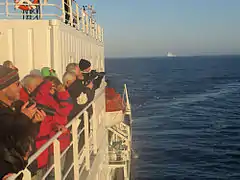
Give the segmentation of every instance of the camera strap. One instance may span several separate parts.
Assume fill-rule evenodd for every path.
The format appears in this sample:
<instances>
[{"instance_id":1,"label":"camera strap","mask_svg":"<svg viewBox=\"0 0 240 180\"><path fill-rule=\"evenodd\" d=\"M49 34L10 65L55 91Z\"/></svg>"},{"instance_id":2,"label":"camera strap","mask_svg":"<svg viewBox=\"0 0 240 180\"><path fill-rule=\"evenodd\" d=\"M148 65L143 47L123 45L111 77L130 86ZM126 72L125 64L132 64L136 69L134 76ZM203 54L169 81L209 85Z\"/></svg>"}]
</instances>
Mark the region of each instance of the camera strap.
<instances>
[{"instance_id":1,"label":"camera strap","mask_svg":"<svg viewBox=\"0 0 240 180\"><path fill-rule=\"evenodd\" d=\"M0 104L5 107L8 108L13 112L15 112L15 107L14 106L10 106L4 102L0 100Z\"/></svg>"}]
</instances>

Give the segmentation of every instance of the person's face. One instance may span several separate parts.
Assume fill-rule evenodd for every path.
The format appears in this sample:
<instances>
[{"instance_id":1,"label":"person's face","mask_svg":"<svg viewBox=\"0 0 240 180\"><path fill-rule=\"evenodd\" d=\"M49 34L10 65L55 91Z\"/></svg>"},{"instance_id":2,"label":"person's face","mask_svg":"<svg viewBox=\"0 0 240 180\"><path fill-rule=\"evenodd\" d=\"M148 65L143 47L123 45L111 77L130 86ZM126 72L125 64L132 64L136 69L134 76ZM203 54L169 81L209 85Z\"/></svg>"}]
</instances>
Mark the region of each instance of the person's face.
<instances>
[{"instance_id":1,"label":"person's face","mask_svg":"<svg viewBox=\"0 0 240 180\"><path fill-rule=\"evenodd\" d=\"M31 82L27 88L30 93L34 91L43 81L42 77L37 77L35 78L34 78L33 82Z\"/></svg>"},{"instance_id":2,"label":"person's face","mask_svg":"<svg viewBox=\"0 0 240 180\"><path fill-rule=\"evenodd\" d=\"M83 69L83 73L89 73L91 71L91 67L88 68L84 70Z\"/></svg>"},{"instance_id":3,"label":"person's face","mask_svg":"<svg viewBox=\"0 0 240 180\"><path fill-rule=\"evenodd\" d=\"M20 99L20 92L21 86L19 81L17 81L15 82L9 86L2 90L2 91L4 95L9 101L13 102Z\"/></svg>"},{"instance_id":4,"label":"person's face","mask_svg":"<svg viewBox=\"0 0 240 180\"><path fill-rule=\"evenodd\" d=\"M81 72L79 66L75 66L76 75L78 75L76 76L80 75Z\"/></svg>"},{"instance_id":5,"label":"person's face","mask_svg":"<svg viewBox=\"0 0 240 180\"><path fill-rule=\"evenodd\" d=\"M76 76L74 77L72 77L72 79L67 81L66 84L67 88L68 87L76 80Z\"/></svg>"}]
</instances>

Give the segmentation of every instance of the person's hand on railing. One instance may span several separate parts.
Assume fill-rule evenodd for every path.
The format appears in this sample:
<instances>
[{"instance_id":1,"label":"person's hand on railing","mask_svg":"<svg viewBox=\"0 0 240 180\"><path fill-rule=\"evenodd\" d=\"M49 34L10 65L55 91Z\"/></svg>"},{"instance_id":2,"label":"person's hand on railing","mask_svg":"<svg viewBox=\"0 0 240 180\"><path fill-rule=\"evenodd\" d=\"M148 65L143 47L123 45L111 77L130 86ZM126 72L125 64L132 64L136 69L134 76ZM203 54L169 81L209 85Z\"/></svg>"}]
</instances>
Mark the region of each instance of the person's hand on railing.
<instances>
[{"instance_id":1,"label":"person's hand on railing","mask_svg":"<svg viewBox=\"0 0 240 180\"><path fill-rule=\"evenodd\" d=\"M64 126L59 124L57 124L55 130L56 131L62 131L63 134L68 133L68 129Z\"/></svg>"},{"instance_id":2,"label":"person's hand on railing","mask_svg":"<svg viewBox=\"0 0 240 180\"><path fill-rule=\"evenodd\" d=\"M1 179L4 180L8 180L8 178L10 178L13 174L14 173L10 173L6 175Z\"/></svg>"}]
</instances>

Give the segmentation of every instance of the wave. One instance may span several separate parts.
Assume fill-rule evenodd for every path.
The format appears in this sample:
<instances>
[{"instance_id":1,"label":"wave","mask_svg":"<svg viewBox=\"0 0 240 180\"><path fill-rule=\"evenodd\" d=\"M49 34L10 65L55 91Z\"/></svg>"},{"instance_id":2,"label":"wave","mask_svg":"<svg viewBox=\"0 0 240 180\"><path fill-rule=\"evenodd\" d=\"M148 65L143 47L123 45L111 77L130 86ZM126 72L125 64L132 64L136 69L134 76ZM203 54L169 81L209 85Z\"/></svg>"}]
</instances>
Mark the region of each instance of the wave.
<instances>
[{"instance_id":1,"label":"wave","mask_svg":"<svg viewBox=\"0 0 240 180\"><path fill-rule=\"evenodd\" d=\"M227 95L237 91L240 89L240 82L236 82L234 83L230 83L217 86L214 87L214 89L208 90L206 92L199 94L187 94L183 97L173 97L173 99L172 100L168 100L168 102L163 102L161 103L157 101L152 99L147 103L145 101L144 105L149 109L154 108L167 107L174 106L178 106L186 104L190 104L198 102L200 102L215 98L220 98ZM143 109L143 106L139 106L142 107ZM160 97L156 98L159 99L159 98Z\"/></svg>"}]
</instances>

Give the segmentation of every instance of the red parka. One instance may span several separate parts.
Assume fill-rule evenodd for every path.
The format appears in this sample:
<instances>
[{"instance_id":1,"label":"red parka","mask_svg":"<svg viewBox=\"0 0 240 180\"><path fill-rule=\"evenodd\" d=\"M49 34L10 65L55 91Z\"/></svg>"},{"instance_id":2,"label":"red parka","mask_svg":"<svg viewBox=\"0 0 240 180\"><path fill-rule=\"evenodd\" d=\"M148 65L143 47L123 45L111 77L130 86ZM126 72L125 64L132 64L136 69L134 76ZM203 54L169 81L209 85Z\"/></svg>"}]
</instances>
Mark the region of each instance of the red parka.
<instances>
[{"instance_id":1,"label":"red parka","mask_svg":"<svg viewBox=\"0 0 240 180\"><path fill-rule=\"evenodd\" d=\"M48 81L47 81L43 83L42 83L38 89L38 90L35 96L35 99L37 103L42 104L55 109L56 111L55 115L53 116L46 116L46 117L41 123L40 127L39 132L36 138L36 148L38 149L44 144L53 136L56 134L56 129L57 125L66 125L68 121L67 122L67 117L72 109L71 99L69 95L68 91L59 92L58 91L56 95L58 100L57 100L50 94L50 90L52 87L52 83ZM46 166L48 162L49 152L49 148L48 148L37 158L38 164L38 168L41 168ZM62 134L58 139L60 142L60 146L62 152L70 143L70 135L71 134L67 133L66 134ZM27 98L26 91L22 90L20 96L21 100L26 102L28 100ZM51 148L50 152L52 152L52 146Z\"/></svg>"}]
</instances>

